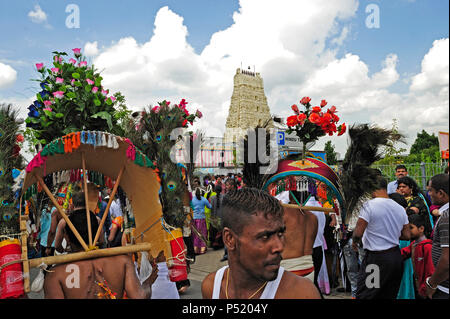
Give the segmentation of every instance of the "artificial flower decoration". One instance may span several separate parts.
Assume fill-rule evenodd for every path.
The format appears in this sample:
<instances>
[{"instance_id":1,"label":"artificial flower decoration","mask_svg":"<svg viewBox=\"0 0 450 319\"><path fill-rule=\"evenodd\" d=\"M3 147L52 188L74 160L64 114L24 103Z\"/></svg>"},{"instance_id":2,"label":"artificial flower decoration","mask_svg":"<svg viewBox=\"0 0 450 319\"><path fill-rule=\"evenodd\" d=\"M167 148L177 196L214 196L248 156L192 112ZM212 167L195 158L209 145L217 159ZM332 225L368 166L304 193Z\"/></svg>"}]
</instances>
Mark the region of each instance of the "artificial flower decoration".
<instances>
[{"instance_id":1,"label":"artificial flower decoration","mask_svg":"<svg viewBox=\"0 0 450 319\"><path fill-rule=\"evenodd\" d=\"M333 106L325 111L324 107L328 104L326 100L322 100L319 106L312 107L310 103L312 98L304 97L299 102L305 107L305 111L301 112L296 104L292 105L291 108L296 114L288 117L286 123L288 127L287 133L295 132L302 142L303 144L303 158L305 157L306 151L306 144L317 140L321 137L327 135L331 136L337 132L339 137L344 134L346 130L346 123L336 126L340 119L336 114L337 112L336 107Z\"/></svg>"},{"instance_id":2,"label":"artificial flower decoration","mask_svg":"<svg viewBox=\"0 0 450 319\"><path fill-rule=\"evenodd\" d=\"M64 52L53 52L52 65L47 67L42 63L36 63L36 69L41 74L40 85L41 91L36 94L36 101L28 107L29 111L26 121L27 130L33 137L32 143L45 145L56 137L65 135L80 130L105 131L111 131L117 122L115 106L117 98L109 94L109 90L102 86L102 78L93 66L88 66L85 58L82 54L81 48L73 48L74 57L65 62L64 58L68 54Z\"/></svg>"}]
</instances>

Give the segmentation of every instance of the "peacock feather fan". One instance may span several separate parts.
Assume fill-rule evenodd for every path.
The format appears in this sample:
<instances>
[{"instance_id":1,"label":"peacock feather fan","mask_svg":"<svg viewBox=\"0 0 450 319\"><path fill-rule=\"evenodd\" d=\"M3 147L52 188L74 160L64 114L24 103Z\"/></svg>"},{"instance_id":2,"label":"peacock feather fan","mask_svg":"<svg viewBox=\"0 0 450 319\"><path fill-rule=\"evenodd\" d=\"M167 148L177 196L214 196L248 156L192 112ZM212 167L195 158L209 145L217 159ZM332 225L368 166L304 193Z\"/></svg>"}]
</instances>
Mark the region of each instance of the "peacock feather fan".
<instances>
[{"instance_id":1,"label":"peacock feather fan","mask_svg":"<svg viewBox=\"0 0 450 319\"><path fill-rule=\"evenodd\" d=\"M20 154L21 149L19 145L23 140L23 137L20 133L20 127L21 121L17 118L19 110L15 110L11 104L0 104L0 192L0 235L4 235L10 233L17 233L19 228L17 204L17 195L11 190L14 183L14 179L23 168L23 158Z\"/></svg>"},{"instance_id":2,"label":"peacock feather fan","mask_svg":"<svg viewBox=\"0 0 450 319\"><path fill-rule=\"evenodd\" d=\"M268 130L268 127L271 121L269 120L261 126L257 126L254 130L255 137L255 141L249 140L249 135L254 133L249 131L248 133L243 139L244 150L243 151L243 160L244 158L242 174L244 182L248 187L252 187L262 189L266 182L268 181L272 174L261 173L261 168L266 166L268 164L262 164L262 162L259 158L259 154L258 151L260 147L264 147L266 151L266 156L272 154L270 144L270 134ZM260 134L265 134L265 145L259 145L259 141L263 138L260 138ZM253 152L256 151L255 158L251 153ZM278 161L272 161L269 163L278 163ZM254 146L250 147L251 144L255 144ZM278 153L274 155L278 157Z\"/></svg>"},{"instance_id":3,"label":"peacock feather fan","mask_svg":"<svg viewBox=\"0 0 450 319\"><path fill-rule=\"evenodd\" d=\"M160 201L162 206L163 216L167 223L175 227L182 227L184 223L186 216L184 212L184 200L187 195L187 187L182 174L182 166L176 163L174 159L174 151L176 142L181 138L181 131L175 129L186 128L188 124L193 122L197 115L187 113L186 106L184 99L177 105L170 106L170 102L165 101L158 103L158 106L152 107L139 113L139 118L136 126L132 128L130 127L127 135L137 147L139 147L153 162L157 168L157 173L161 184L160 193Z\"/></svg>"},{"instance_id":4,"label":"peacock feather fan","mask_svg":"<svg viewBox=\"0 0 450 319\"><path fill-rule=\"evenodd\" d=\"M342 164L343 169L340 178L341 186L345 205L346 221L348 221L362 203L362 201L366 200L376 188L375 184L376 176L380 176L380 171L376 169L371 168L371 165L382 158L382 148L390 142L404 142L404 136L396 131L393 130L380 128L376 126L367 124L355 124L349 130L350 144L348 148Z\"/></svg>"}]
</instances>

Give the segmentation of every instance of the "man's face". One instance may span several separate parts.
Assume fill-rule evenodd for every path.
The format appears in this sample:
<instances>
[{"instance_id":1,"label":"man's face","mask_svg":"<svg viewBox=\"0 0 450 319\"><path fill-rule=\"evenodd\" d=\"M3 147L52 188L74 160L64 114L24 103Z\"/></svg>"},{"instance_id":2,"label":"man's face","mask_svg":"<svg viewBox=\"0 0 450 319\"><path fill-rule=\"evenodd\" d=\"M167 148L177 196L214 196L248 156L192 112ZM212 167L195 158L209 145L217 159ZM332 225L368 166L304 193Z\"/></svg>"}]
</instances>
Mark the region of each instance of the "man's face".
<instances>
[{"instance_id":1,"label":"man's face","mask_svg":"<svg viewBox=\"0 0 450 319\"><path fill-rule=\"evenodd\" d=\"M430 185L428 192L429 195L433 204L436 205L442 205L446 203L445 198L445 193L441 190L437 190L431 186Z\"/></svg>"},{"instance_id":2,"label":"man's face","mask_svg":"<svg viewBox=\"0 0 450 319\"><path fill-rule=\"evenodd\" d=\"M406 170L402 168L398 169L397 169L395 173L395 174L397 178L398 179L402 177L407 176L408 174Z\"/></svg>"},{"instance_id":3,"label":"man's face","mask_svg":"<svg viewBox=\"0 0 450 319\"><path fill-rule=\"evenodd\" d=\"M405 196L411 196L412 192L412 189L408 186L405 184L401 183L398 185L398 189L399 193Z\"/></svg>"},{"instance_id":4,"label":"man's face","mask_svg":"<svg viewBox=\"0 0 450 319\"><path fill-rule=\"evenodd\" d=\"M256 215L252 215L247 225L243 228L242 233L238 237L236 244L236 254L239 260L239 264L253 277L259 280L270 281L276 279L282 258L281 254L284 248L284 239L285 225L282 217L277 219L271 216L265 217L261 212Z\"/></svg>"}]
</instances>

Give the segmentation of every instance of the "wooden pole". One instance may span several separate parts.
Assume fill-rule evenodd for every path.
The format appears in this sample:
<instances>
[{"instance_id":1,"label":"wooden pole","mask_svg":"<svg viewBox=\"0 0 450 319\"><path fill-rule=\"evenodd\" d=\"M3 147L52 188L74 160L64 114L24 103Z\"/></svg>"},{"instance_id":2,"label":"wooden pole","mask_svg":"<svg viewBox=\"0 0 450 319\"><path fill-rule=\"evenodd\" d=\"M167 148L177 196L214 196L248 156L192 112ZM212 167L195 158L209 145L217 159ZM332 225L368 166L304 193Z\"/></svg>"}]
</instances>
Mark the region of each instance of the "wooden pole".
<instances>
[{"instance_id":1,"label":"wooden pole","mask_svg":"<svg viewBox=\"0 0 450 319\"><path fill-rule=\"evenodd\" d=\"M42 189L43 188L47 195L55 206L60 214L64 219L69 227L72 231L80 243L83 248L88 252L89 248L86 244L73 224L60 206L57 201L40 176L36 174L34 174L36 178L41 185Z\"/></svg>"},{"instance_id":2,"label":"wooden pole","mask_svg":"<svg viewBox=\"0 0 450 319\"><path fill-rule=\"evenodd\" d=\"M138 244L118 247L93 250L85 252L81 252L59 255L40 258L32 259L28 260L30 268L39 267L43 263L47 265L59 264L72 262L89 259L113 256L132 253L140 251L150 251L151 247L151 243L146 242Z\"/></svg>"},{"instance_id":3,"label":"wooden pole","mask_svg":"<svg viewBox=\"0 0 450 319\"><path fill-rule=\"evenodd\" d=\"M81 155L82 157L82 166L83 172L84 192L85 202L86 216L88 232L89 243L89 247L92 248L93 247L92 242L92 236L91 223L89 205L89 197L87 185L87 177L85 163L85 154L83 151Z\"/></svg>"},{"instance_id":4,"label":"wooden pole","mask_svg":"<svg viewBox=\"0 0 450 319\"><path fill-rule=\"evenodd\" d=\"M293 208L310 211L321 211L327 213L334 212L334 209L332 208L321 207L311 206L300 206L296 204L288 204L282 203L281 205L284 207L289 208Z\"/></svg>"},{"instance_id":5,"label":"wooden pole","mask_svg":"<svg viewBox=\"0 0 450 319\"><path fill-rule=\"evenodd\" d=\"M118 176L116 180L108 202L104 212L98 228L93 242L95 246L97 242L97 241L99 237L105 221L107 216L109 212L110 207L117 191L123 172L125 168L125 164L119 172Z\"/></svg>"},{"instance_id":6,"label":"wooden pole","mask_svg":"<svg viewBox=\"0 0 450 319\"><path fill-rule=\"evenodd\" d=\"M28 245L27 236L27 230L26 225L28 218L28 216L24 215L25 216L20 216L20 220L21 242L21 246L22 250L21 259L23 260L27 260L28 258L28 254L27 243ZM29 293L30 291L30 277L29 266L28 262L25 261L22 263L23 267L24 289L25 293Z\"/></svg>"}]
</instances>

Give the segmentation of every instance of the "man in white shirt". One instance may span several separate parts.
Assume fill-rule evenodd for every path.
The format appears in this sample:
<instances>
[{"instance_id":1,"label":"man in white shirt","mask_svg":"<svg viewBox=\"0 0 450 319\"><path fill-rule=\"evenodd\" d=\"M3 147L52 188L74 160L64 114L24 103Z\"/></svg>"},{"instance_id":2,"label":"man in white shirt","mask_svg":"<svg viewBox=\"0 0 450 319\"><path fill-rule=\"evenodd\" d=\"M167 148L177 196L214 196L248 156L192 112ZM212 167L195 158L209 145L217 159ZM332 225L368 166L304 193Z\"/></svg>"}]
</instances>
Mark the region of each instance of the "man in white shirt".
<instances>
[{"instance_id":1,"label":"man in white shirt","mask_svg":"<svg viewBox=\"0 0 450 319\"><path fill-rule=\"evenodd\" d=\"M363 206L353 234L353 246L355 250L362 244L365 250L365 255L361 266L356 295L356 299L375 299L379 298L388 299L396 299L403 273L403 260L399 246L399 239L404 240L410 240L409 221L404 208L388 197L387 191L387 183L385 178L379 175L376 180L377 188L372 194L372 199L366 202Z\"/></svg>"}]
</instances>

